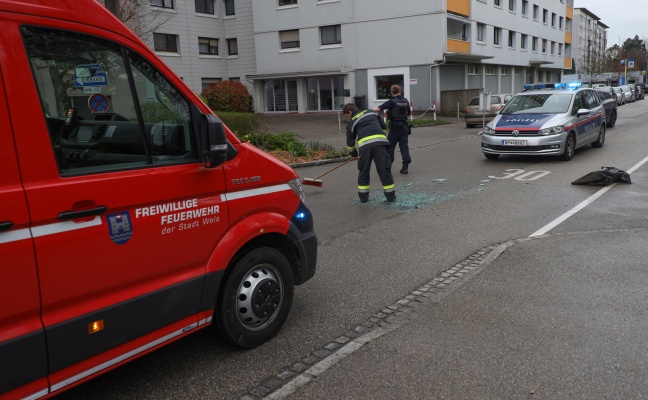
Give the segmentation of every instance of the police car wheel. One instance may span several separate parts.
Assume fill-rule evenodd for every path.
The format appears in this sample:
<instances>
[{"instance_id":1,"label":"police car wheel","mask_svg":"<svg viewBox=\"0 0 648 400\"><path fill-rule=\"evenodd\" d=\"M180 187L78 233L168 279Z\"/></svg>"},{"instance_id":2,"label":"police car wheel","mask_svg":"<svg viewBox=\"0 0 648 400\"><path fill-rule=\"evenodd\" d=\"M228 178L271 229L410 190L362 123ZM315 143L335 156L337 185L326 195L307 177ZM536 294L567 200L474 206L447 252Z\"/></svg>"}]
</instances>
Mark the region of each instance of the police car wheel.
<instances>
[{"instance_id":1,"label":"police car wheel","mask_svg":"<svg viewBox=\"0 0 648 400\"><path fill-rule=\"evenodd\" d=\"M605 140L606 128L605 124L601 124L599 131L599 134L597 140L591 144L593 148L598 148L603 147Z\"/></svg>"},{"instance_id":2,"label":"police car wheel","mask_svg":"<svg viewBox=\"0 0 648 400\"><path fill-rule=\"evenodd\" d=\"M224 340L238 347L249 348L255 347L267 341L276 335L287 318L292 305L294 290L293 276L290 264L284 255L276 249L263 247L255 249L241 257L226 274L217 302L214 318L217 332Z\"/></svg>"},{"instance_id":3,"label":"police car wheel","mask_svg":"<svg viewBox=\"0 0 648 400\"><path fill-rule=\"evenodd\" d=\"M572 159L575 152L575 147L576 143L575 141L575 137L573 133L570 133L567 138L565 142L565 149L563 154L561 158L562 158L563 161L568 161Z\"/></svg>"}]
</instances>

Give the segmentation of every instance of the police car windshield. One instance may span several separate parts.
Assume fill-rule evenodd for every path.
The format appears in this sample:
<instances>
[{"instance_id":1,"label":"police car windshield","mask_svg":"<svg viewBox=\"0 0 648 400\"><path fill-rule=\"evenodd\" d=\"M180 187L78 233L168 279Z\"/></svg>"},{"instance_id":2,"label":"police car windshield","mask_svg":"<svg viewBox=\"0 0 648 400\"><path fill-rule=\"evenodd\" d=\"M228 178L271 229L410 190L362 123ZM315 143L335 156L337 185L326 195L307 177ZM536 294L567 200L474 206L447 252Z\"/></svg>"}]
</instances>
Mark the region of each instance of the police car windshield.
<instances>
[{"instance_id":1,"label":"police car windshield","mask_svg":"<svg viewBox=\"0 0 648 400\"><path fill-rule=\"evenodd\" d=\"M520 94L513 97L502 110L501 114L549 114L564 113L568 112L573 93L550 93L536 94L530 93L528 94Z\"/></svg>"}]
</instances>

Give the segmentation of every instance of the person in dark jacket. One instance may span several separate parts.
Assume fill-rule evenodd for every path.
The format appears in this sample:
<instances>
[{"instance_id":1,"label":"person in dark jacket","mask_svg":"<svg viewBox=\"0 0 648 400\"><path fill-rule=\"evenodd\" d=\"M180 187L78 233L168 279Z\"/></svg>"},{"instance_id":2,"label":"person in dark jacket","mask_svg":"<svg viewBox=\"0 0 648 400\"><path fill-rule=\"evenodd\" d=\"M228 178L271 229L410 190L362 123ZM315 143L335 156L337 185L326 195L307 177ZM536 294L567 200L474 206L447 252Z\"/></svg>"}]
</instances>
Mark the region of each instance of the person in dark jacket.
<instances>
[{"instance_id":1,"label":"person in dark jacket","mask_svg":"<svg viewBox=\"0 0 648 400\"><path fill-rule=\"evenodd\" d=\"M354 158L359 155L358 168L359 172L358 179L358 195L361 202L367 202L369 198L370 184L370 172L372 161L374 161L376 170L383 186L384 194L388 202L394 202L396 198L394 181L391 172L391 161L388 154L389 142L384 133L385 123L377 112L370 110L358 110L354 104L350 103L344 106L343 113L349 120L347 127L347 149ZM357 141L358 151L355 146Z\"/></svg>"},{"instance_id":2,"label":"person in dark jacket","mask_svg":"<svg viewBox=\"0 0 648 400\"><path fill-rule=\"evenodd\" d=\"M393 164L396 144L398 143L402 158L402 168L399 173L408 174L408 167L411 162L411 158L409 150L408 137L411 132L410 127L407 120L410 113L410 104L408 99L404 98L399 85L391 85L390 90L392 98L372 110L379 111L387 110L387 117L390 121L389 126L389 131L387 137L390 144L389 153L390 158Z\"/></svg>"}]
</instances>

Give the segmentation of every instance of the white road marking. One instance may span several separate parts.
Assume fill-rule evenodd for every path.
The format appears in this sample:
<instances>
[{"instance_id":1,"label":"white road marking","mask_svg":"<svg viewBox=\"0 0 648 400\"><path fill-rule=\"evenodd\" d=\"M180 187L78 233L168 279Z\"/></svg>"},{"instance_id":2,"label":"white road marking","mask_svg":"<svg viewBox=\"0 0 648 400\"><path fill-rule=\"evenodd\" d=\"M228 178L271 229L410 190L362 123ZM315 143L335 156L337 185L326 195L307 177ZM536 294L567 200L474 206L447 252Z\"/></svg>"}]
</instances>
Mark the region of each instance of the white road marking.
<instances>
[{"instance_id":1,"label":"white road marking","mask_svg":"<svg viewBox=\"0 0 648 400\"><path fill-rule=\"evenodd\" d=\"M616 182L614 184L604 187L584 201L579 204L575 207L548 224L539 230L530 235L529 237L536 237L541 236L547 233L554 228L566 220L576 213L584 208L595 200L600 197L616 185ZM647 162L648 162L648 156L647 156L633 167L626 171L629 175L630 174L635 171Z\"/></svg>"}]
</instances>

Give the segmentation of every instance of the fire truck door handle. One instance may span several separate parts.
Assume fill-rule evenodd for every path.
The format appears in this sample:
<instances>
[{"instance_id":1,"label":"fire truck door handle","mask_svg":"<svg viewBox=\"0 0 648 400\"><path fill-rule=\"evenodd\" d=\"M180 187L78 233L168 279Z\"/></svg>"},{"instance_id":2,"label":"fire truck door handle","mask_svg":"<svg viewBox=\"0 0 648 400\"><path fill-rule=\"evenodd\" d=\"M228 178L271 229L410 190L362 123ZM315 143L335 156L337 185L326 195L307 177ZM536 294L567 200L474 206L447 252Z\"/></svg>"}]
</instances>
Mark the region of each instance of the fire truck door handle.
<instances>
[{"instance_id":1,"label":"fire truck door handle","mask_svg":"<svg viewBox=\"0 0 648 400\"><path fill-rule=\"evenodd\" d=\"M58 214L58 219L63 220L69 220L74 219L85 218L102 214L106 212L107 208L106 206L100 206L95 208L86 210L76 211L65 211Z\"/></svg>"},{"instance_id":2,"label":"fire truck door handle","mask_svg":"<svg viewBox=\"0 0 648 400\"><path fill-rule=\"evenodd\" d=\"M4 222L0 222L0 232L2 232L11 229L13 226L13 222L9 221L2 221Z\"/></svg>"}]
</instances>

